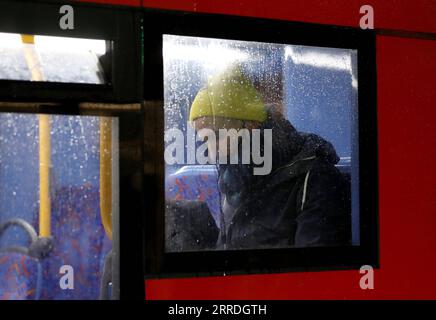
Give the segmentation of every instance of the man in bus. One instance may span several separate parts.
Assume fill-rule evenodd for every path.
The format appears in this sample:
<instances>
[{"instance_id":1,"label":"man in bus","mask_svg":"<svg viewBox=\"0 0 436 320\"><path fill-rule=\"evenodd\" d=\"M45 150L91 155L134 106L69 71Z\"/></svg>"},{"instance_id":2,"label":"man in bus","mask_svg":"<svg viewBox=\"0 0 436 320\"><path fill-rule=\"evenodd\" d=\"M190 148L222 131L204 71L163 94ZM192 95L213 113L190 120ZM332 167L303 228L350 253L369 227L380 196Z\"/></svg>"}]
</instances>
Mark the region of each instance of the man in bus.
<instances>
[{"instance_id":1,"label":"man in bus","mask_svg":"<svg viewBox=\"0 0 436 320\"><path fill-rule=\"evenodd\" d=\"M262 138L266 139L266 130L272 130L271 152L272 166L267 174L255 175L254 169L260 166L252 161L252 156L249 163L242 163L243 154L238 154L238 164L219 161L222 142L208 140L209 154L212 163L217 164L221 209L221 218L217 240L216 249L250 249L296 247L333 246L350 244L351 232L350 189L342 175L335 166L339 159L332 144L317 135L298 132L278 110L277 105L267 105L263 101L261 92L250 79L239 64L209 79L207 85L198 92L191 106L189 118L190 122L198 133L207 129L217 132L217 141L220 129L237 129L260 130ZM258 144L263 150L251 150L265 153L267 149ZM232 151L228 148L226 157L232 157ZM239 145L235 152L241 153L242 149Z\"/></svg>"}]
</instances>

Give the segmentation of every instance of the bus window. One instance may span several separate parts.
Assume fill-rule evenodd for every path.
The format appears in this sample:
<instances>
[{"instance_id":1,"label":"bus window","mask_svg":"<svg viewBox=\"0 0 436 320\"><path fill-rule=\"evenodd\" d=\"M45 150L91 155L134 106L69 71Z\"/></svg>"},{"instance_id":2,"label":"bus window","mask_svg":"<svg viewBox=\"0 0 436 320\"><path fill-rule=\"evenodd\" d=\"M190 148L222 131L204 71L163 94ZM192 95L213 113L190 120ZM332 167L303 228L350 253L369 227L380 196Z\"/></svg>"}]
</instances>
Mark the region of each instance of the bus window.
<instances>
[{"instance_id":1,"label":"bus window","mask_svg":"<svg viewBox=\"0 0 436 320\"><path fill-rule=\"evenodd\" d=\"M23 35L11 33L0 33L0 80L19 80L91 84L105 84L108 78L110 62L107 56L105 40L85 39L35 35Z\"/></svg>"},{"instance_id":2,"label":"bus window","mask_svg":"<svg viewBox=\"0 0 436 320\"><path fill-rule=\"evenodd\" d=\"M173 252L211 250L232 250L359 245L359 234L357 136L357 63L355 50L228 40L165 34L163 38L166 188L166 251Z\"/></svg>"},{"instance_id":3,"label":"bus window","mask_svg":"<svg viewBox=\"0 0 436 320\"><path fill-rule=\"evenodd\" d=\"M0 299L90 299L109 298L114 290L111 274L119 273L112 269L113 233L117 233L118 185L112 183L118 174L117 147L118 118L113 117L48 115L36 114L0 113Z\"/></svg>"}]
</instances>

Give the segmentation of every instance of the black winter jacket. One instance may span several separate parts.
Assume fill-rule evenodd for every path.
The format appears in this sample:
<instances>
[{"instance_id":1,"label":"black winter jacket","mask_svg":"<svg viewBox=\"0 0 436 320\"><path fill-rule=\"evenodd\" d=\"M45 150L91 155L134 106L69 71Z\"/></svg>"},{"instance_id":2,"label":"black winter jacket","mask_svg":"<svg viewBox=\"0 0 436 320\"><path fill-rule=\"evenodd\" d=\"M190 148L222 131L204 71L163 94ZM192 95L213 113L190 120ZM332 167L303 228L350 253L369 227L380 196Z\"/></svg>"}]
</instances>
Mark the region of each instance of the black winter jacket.
<instances>
[{"instance_id":1,"label":"black winter jacket","mask_svg":"<svg viewBox=\"0 0 436 320\"><path fill-rule=\"evenodd\" d=\"M347 181L335 166L339 159L332 145L321 137L313 134L298 133L287 120L271 114L263 128L273 128L273 168L270 174L263 176L253 176L251 165L219 165L219 184L223 214L216 249L252 249L286 247L328 246L345 245L350 243L351 235L351 210L350 187Z\"/></svg>"}]
</instances>

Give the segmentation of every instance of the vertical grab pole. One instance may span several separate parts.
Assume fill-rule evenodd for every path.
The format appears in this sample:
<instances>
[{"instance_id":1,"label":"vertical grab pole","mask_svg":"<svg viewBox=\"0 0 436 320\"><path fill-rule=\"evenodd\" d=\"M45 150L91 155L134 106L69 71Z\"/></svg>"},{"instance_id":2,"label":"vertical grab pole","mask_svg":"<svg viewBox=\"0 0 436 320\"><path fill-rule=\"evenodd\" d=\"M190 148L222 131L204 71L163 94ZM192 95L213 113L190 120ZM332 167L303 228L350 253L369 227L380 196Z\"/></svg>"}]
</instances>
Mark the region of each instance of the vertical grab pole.
<instances>
[{"instance_id":1,"label":"vertical grab pole","mask_svg":"<svg viewBox=\"0 0 436 320\"><path fill-rule=\"evenodd\" d=\"M111 268L112 280L112 290L111 292L113 300L120 300L120 227L119 194L119 134L118 129L119 119L116 118L111 121L112 131L112 177L112 230L112 264Z\"/></svg>"},{"instance_id":2,"label":"vertical grab pole","mask_svg":"<svg viewBox=\"0 0 436 320\"><path fill-rule=\"evenodd\" d=\"M102 117L100 120L100 204L101 220L107 235L112 241L112 119L108 117Z\"/></svg>"},{"instance_id":3,"label":"vertical grab pole","mask_svg":"<svg viewBox=\"0 0 436 320\"><path fill-rule=\"evenodd\" d=\"M40 200L39 207L39 235L42 237L51 237L51 216L50 183L51 148L50 131L50 119L49 115L39 115L39 172L39 196ZM43 75L37 54L34 47L34 35L21 35L22 42L24 47L24 56L31 75L31 81L43 81Z\"/></svg>"},{"instance_id":4,"label":"vertical grab pole","mask_svg":"<svg viewBox=\"0 0 436 320\"><path fill-rule=\"evenodd\" d=\"M39 233L41 237L51 237L51 211L50 188L49 180L50 178L50 155L51 151L50 130L50 120L49 115L39 115L39 148L40 192L39 222Z\"/></svg>"},{"instance_id":5,"label":"vertical grab pole","mask_svg":"<svg viewBox=\"0 0 436 320\"><path fill-rule=\"evenodd\" d=\"M112 223L113 215L113 199L112 186L113 180L112 163L114 154L113 153L113 140L112 119L108 117L101 117L100 120L100 209L101 221L107 235L111 241L113 237ZM108 290L108 284L112 282L112 290L114 287L114 271L117 273L117 269L113 271L113 266L118 258L118 249L114 244L112 250L106 255L100 288L100 299L106 300L114 298L114 296L119 296L118 291L118 283L116 283L117 287L111 293L109 297ZM117 237L117 233L115 231L115 237Z\"/></svg>"}]
</instances>

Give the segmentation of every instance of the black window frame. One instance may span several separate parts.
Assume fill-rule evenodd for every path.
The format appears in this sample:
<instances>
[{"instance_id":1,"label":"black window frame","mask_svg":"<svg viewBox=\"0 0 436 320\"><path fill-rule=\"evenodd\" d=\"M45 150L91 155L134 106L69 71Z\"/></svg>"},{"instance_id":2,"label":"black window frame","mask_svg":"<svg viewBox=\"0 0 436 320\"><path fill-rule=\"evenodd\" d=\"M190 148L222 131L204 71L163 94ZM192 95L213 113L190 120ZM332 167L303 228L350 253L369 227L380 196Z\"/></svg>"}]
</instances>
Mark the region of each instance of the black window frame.
<instances>
[{"instance_id":1,"label":"black window frame","mask_svg":"<svg viewBox=\"0 0 436 320\"><path fill-rule=\"evenodd\" d=\"M119 272L119 298L123 300L143 300L145 295L143 271L143 231L144 201L143 186L144 106L142 98L142 46L141 31L142 15L139 9L114 6L106 6L65 1L15 1L0 1L0 32L6 32L69 37L113 39L115 44L112 53L112 85L106 85L0 80L0 113L18 113L59 115L118 117L119 153L119 235L114 231L113 248L119 248L119 270L113 272ZM59 27L59 7L65 4L73 5L75 15L75 29L62 31Z\"/></svg>"},{"instance_id":2,"label":"black window frame","mask_svg":"<svg viewBox=\"0 0 436 320\"><path fill-rule=\"evenodd\" d=\"M375 31L356 28L215 14L205 14L149 9L144 9L144 72L145 126L152 137L145 149L146 157L145 167L151 168L145 176L146 186L145 247L145 279L207 276L241 274L277 273L283 272L358 269L363 265L370 265L375 268L379 268L378 217L378 169L376 68ZM354 49L358 51L358 106L359 148L360 246L291 248L275 249L181 252L165 252L165 242L164 143L164 84L162 46L164 34L260 42Z\"/></svg>"},{"instance_id":3,"label":"black window frame","mask_svg":"<svg viewBox=\"0 0 436 320\"><path fill-rule=\"evenodd\" d=\"M104 84L89 84L50 82L35 82L29 81L0 79L0 99L13 99L17 101L30 101L38 97L40 101L61 101L67 98L71 101L112 102L128 103L138 101L142 96L142 70L138 66L142 60L142 42L140 29L141 23L141 15L140 10L121 6L106 6L68 1L41 1L1 0L0 5L0 32L37 35L97 39L106 39L110 66L108 76L108 82ZM74 29L62 30L58 24L62 16L59 12L62 5L71 5L74 10Z\"/></svg>"}]
</instances>

